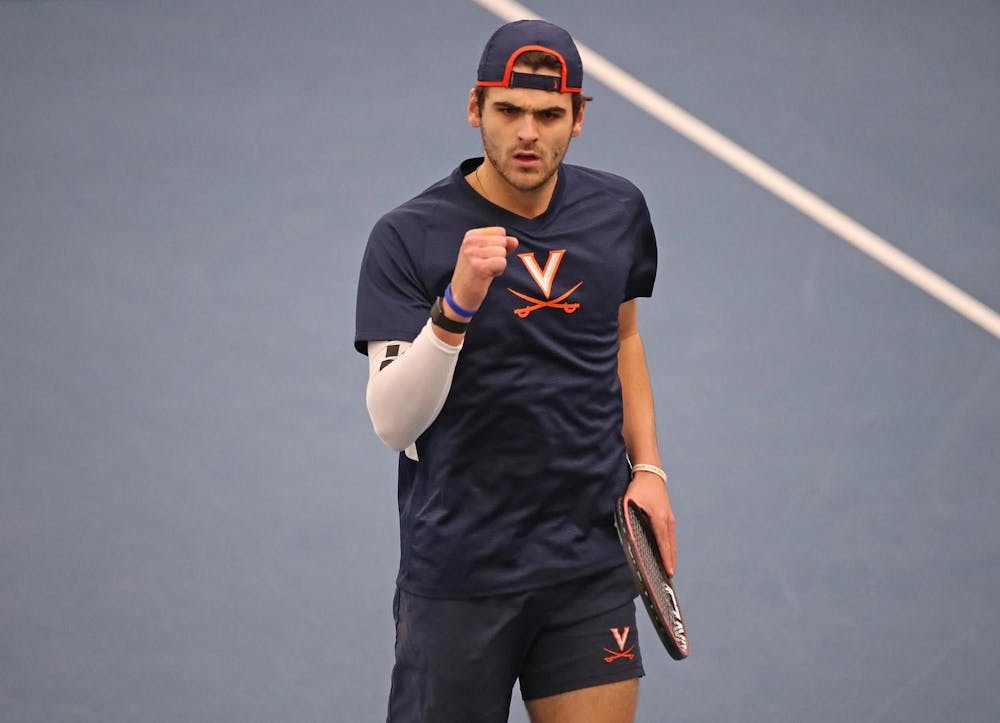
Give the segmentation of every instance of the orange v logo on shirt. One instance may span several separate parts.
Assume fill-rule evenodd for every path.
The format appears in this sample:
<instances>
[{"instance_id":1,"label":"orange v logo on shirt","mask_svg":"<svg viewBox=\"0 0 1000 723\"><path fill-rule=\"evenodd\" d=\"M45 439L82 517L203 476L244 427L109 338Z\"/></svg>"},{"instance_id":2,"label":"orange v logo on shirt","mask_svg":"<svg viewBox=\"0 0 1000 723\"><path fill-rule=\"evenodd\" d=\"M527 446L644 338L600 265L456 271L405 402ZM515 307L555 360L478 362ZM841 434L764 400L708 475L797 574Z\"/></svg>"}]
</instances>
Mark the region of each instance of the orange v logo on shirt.
<instances>
[{"instance_id":1,"label":"orange v logo on shirt","mask_svg":"<svg viewBox=\"0 0 1000 723\"><path fill-rule=\"evenodd\" d=\"M533 279L542 291L546 299L550 298L552 285L566 251L565 249L551 250L546 261L544 269L540 268L533 252L523 253L518 255L524 265Z\"/></svg>"},{"instance_id":2,"label":"orange v logo on shirt","mask_svg":"<svg viewBox=\"0 0 1000 723\"><path fill-rule=\"evenodd\" d=\"M521 318L525 318L535 311L542 308L554 308L561 309L568 314L575 312L579 307L579 303L565 301L570 295L578 289L582 282L578 282L575 286L555 299L551 299L551 290L560 265L566 253L566 249L550 250L544 268L540 267L533 252L517 254L527 270L544 295L544 300L533 297L508 287L509 292L529 303L529 305L514 309L514 313Z\"/></svg>"}]
</instances>

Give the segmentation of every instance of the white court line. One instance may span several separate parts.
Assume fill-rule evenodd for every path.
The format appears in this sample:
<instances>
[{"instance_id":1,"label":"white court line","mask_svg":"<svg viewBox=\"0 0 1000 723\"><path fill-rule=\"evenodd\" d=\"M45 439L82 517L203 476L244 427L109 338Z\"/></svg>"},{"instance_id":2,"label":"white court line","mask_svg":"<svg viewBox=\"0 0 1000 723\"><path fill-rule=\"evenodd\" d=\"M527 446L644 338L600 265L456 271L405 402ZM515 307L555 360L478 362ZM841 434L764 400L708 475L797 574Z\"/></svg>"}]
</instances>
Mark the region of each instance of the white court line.
<instances>
[{"instance_id":1,"label":"white court line","mask_svg":"<svg viewBox=\"0 0 1000 723\"><path fill-rule=\"evenodd\" d=\"M832 232L994 336L1000 339L1000 315L987 306L826 202L610 62L588 47L577 42L587 73L612 90ZM473 0L479 5L506 21L521 19L541 19L539 15L513 0Z\"/></svg>"}]
</instances>

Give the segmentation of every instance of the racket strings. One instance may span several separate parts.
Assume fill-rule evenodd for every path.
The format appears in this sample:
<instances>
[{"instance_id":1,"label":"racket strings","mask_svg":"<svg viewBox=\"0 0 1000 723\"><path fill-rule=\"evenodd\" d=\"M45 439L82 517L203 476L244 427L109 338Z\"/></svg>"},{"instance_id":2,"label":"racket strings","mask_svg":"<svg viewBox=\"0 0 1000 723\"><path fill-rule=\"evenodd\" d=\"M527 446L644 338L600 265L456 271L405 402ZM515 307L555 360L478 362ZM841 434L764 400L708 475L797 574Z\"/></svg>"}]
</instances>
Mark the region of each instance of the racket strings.
<instances>
[{"instance_id":1,"label":"racket strings","mask_svg":"<svg viewBox=\"0 0 1000 723\"><path fill-rule=\"evenodd\" d=\"M659 609L664 612L672 635L680 648L687 651L687 640L683 620L676 597L662 564L653 536L652 530L648 528L635 512L630 510L630 514L633 527L644 534L635 535L636 551L641 559L641 563L649 579L649 588Z\"/></svg>"}]
</instances>

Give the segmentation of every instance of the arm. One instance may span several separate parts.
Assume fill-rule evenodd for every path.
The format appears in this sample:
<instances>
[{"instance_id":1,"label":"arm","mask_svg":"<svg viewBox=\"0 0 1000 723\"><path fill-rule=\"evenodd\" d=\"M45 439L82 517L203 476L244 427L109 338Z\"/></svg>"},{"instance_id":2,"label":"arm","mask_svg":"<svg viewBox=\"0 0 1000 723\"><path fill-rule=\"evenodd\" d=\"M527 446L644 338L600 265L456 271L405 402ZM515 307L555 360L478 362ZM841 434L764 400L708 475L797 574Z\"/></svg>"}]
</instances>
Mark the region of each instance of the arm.
<instances>
[{"instance_id":1,"label":"arm","mask_svg":"<svg viewBox=\"0 0 1000 723\"><path fill-rule=\"evenodd\" d=\"M368 346L370 371L366 394L366 402L376 435L388 446L397 451L405 450L427 429L440 412L449 391L461 344L450 344L441 340L437 334L438 328L429 322L412 342L370 342Z\"/></svg>"},{"instance_id":2,"label":"arm","mask_svg":"<svg viewBox=\"0 0 1000 723\"><path fill-rule=\"evenodd\" d=\"M412 343L379 341L368 342L370 373L366 393L366 402L375 431L386 445L397 451L407 449L431 425L443 406L449 392L458 356L464 341L465 332L450 332L428 321ZM491 227L467 231L461 245L451 283L456 302L465 308L478 309L493 279L504 272L507 256L517 245L517 240L507 236L504 228ZM442 303L443 315L452 320L467 323L470 319L457 313L446 303Z\"/></svg>"},{"instance_id":3,"label":"arm","mask_svg":"<svg viewBox=\"0 0 1000 723\"><path fill-rule=\"evenodd\" d=\"M620 344L618 359L623 401L623 434L629 458L634 465L640 463L661 466L657 443L653 395L643 346L638 327L637 305L634 299L622 304L619 311L619 332ZM627 498L633 500L650 515L668 574L673 575L676 567L675 520L665 482L652 472L640 471L635 473L626 493Z\"/></svg>"}]
</instances>

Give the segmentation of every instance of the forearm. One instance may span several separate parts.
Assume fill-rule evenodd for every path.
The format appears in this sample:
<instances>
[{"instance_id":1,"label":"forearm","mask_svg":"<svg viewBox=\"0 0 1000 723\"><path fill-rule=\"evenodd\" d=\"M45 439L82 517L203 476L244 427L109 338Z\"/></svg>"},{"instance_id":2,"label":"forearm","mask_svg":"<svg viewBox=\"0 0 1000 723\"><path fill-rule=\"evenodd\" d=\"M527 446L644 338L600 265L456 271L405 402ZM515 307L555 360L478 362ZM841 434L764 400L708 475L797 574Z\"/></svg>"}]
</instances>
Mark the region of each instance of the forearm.
<instances>
[{"instance_id":1,"label":"forearm","mask_svg":"<svg viewBox=\"0 0 1000 723\"><path fill-rule=\"evenodd\" d=\"M387 363L376 355L372 357L370 375L366 393L366 402L375 432L387 446L398 451L405 449L415 441L437 417L448 394L461 346L447 344L434 333L434 328L429 321L403 355Z\"/></svg>"},{"instance_id":2,"label":"forearm","mask_svg":"<svg viewBox=\"0 0 1000 723\"><path fill-rule=\"evenodd\" d=\"M653 394L642 341L637 330L621 339L618 356L623 405L623 426L622 431L629 457L632 462L661 466L657 438Z\"/></svg>"},{"instance_id":3,"label":"forearm","mask_svg":"<svg viewBox=\"0 0 1000 723\"><path fill-rule=\"evenodd\" d=\"M620 320L619 374L622 388L623 410L623 435L630 461L635 465L651 465L658 469L635 470L626 495L649 514L662 558L668 574L673 576L677 560L675 521L659 456L652 389L642 342L638 332L634 302L623 304Z\"/></svg>"},{"instance_id":4,"label":"forearm","mask_svg":"<svg viewBox=\"0 0 1000 723\"><path fill-rule=\"evenodd\" d=\"M661 466L658 449L653 394L643 344L639 333L637 304L634 299L622 304L619 311L619 345L618 360L623 402L623 436L630 461L634 464L649 464Z\"/></svg>"}]
</instances>

